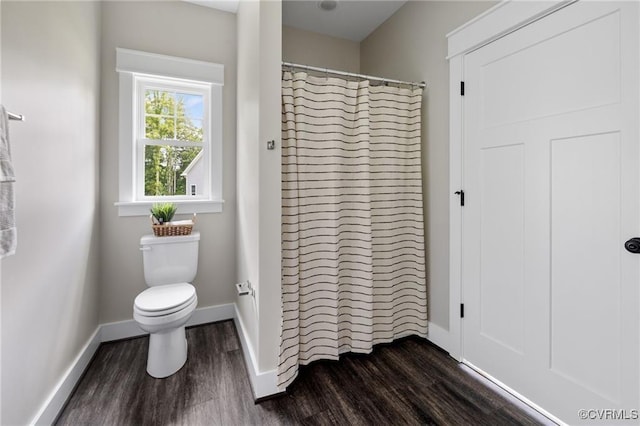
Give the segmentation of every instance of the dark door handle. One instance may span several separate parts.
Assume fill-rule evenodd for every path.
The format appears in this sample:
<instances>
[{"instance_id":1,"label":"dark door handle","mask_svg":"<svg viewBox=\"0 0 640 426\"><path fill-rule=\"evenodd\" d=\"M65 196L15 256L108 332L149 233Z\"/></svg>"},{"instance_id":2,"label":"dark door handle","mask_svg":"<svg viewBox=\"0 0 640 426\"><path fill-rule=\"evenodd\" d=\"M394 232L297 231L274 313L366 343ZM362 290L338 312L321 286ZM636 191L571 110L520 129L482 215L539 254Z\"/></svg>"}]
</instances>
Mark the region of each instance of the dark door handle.
<instances>
[{"instance_id":1,"label":"dark door handle","mask_svg":"<svg viewBox=\"0 0 640 426\"><path fill-rule=\"evenodd\" d=\"M625 247L628 252L633 253L639 254L640 252L640 238L638 237L634 237L625 242Z\"/></svg>"}]
</instances>

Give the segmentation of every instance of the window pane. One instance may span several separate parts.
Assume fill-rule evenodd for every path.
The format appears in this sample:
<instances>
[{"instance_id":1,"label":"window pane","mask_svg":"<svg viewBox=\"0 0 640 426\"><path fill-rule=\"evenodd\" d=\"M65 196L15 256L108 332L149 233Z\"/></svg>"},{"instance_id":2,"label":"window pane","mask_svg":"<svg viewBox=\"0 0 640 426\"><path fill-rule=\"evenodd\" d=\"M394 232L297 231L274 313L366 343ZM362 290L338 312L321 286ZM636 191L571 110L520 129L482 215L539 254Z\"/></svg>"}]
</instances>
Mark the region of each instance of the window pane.
<instances>
[{"instance_id":1,"label":"window pane","mask_svg":"<svg viewBox=\"0 0 640 426\"><path fill-rule=\"evenodd\" d=\"M145 116L145 137L148 139L160 140L165 139L175 139L175 119L172 117L165 117Z\"/></svg>"},{"instance_id":2,"label":"window pane","mask_svg":"<svg viewBox=\"0 0 640 426\"><path fill-rule=\"evenodd\" d=\"M177 123L176 136L178 140L190 141L195 142L202 142L203 138L202 120L193 120L186 118L178 118Z\"/></svg>"},{"instance_id":3,"label":"window pane","mask_svg":"<svg viewBox=\"0 0 640 426\"><path fill-rule=\"evenodd\" d=\"M145 196L191 195L192 184L199 188L204 188L204 162L201 158L202 147L182 147L145 145L145 179L144 190Z\"/></svg>"},{"instance_id":4,"label":"window pane","mask_svg":"<svg viewBox=\"0 0 640 426\"><path fill-rule=\"evenodd\" d=\"M147 114L168 115L173 116L175 111L175 94L171 92L156 90L145 90L145 111Z\"/></svg>"},{"instance_id":5,"label":"window pane","mask_svg":"<svg viewBox=\"0 0 640 426\"><path fill-rule=\"evenodd\" d=\"M176 93L177 105L177 116L185 116L192 119L202 119L204 115L203 100L203 96L199 95L180 93Z\"/></svg>"}]
</instances>

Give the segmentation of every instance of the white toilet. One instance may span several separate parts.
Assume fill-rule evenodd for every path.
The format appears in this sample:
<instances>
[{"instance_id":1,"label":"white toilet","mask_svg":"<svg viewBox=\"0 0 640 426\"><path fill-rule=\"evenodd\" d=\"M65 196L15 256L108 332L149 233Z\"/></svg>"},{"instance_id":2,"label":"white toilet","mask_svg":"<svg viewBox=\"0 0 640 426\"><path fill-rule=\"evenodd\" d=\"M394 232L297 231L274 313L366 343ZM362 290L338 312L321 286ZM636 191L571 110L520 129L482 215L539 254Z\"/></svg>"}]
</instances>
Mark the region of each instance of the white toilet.
<instances>
[{"instance_id":1,"label":"white toilet","mask_svg":"<svg viewBox=\"0 0 640 426\"><path fill-rule=\"evenodd\" d=\"M185 325L197 306L197 297L195 288L191 283L196 276L198 261L198 253L200 236L199 232L195 232L186 236L158 237L151 235L146 235L141 238L140 242L143 255L144 275L146 283L149 287L135 298L133 315L140 328L150 333L147 367L148 374L156 378L165 378L175 373L185 364L187 357L187 343L185 333Z\"/></svg>"}]
</instances>

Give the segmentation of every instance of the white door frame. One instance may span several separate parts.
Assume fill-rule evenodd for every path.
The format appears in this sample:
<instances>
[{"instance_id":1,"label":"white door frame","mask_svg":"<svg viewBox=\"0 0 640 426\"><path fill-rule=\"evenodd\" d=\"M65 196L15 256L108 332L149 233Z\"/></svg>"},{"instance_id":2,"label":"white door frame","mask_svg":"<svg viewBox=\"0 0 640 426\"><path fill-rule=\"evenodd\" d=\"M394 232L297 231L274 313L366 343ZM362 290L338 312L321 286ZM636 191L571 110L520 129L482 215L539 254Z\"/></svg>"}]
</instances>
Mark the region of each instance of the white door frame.
<instances>
[{"instance_id":1,"label":"white door frame","mask_svg":"<svg viewBox=\"0 0 640 426\"><path fill-rule=\"evenodd\" d=\"M458 361L463 360L460 308L462 297L461 273L462 267L462 213L459 196L454 193L462 189L463 175L463 97L460 92L461 88L460 82L464 80L463 68L465 55L501 37L573 3L578 0L564 0L525 2L506 0L490 9L448 34L448 57L450 68L450 198L449 206L450 216L450 271L449 285L450 297L449 316L449 354Z\"/></svg>"}]
</instances>

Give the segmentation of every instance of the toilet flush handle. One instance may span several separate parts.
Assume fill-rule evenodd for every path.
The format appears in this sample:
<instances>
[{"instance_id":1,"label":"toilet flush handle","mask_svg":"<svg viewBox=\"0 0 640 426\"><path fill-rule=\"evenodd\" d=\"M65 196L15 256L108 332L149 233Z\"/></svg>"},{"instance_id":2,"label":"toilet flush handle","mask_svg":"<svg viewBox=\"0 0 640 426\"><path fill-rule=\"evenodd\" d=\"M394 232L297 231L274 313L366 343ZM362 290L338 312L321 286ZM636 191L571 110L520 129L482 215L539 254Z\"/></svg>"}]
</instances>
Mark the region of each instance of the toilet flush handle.
<instances>
[{"instance_id":1,"label":"toilet flush handle","mask_svg":"<svg viewBox=\"0 0 640 426\"><path fill-rule=\"evenodd\" d=\"M141 248L140 246L140 251L149 251L151 250L151 246L142 246Z\"/></svg>"}]
</instances>

